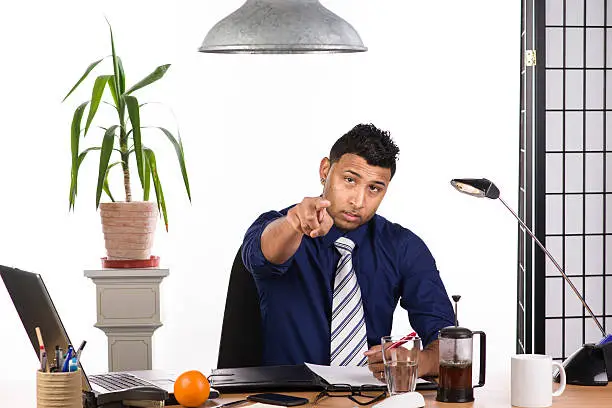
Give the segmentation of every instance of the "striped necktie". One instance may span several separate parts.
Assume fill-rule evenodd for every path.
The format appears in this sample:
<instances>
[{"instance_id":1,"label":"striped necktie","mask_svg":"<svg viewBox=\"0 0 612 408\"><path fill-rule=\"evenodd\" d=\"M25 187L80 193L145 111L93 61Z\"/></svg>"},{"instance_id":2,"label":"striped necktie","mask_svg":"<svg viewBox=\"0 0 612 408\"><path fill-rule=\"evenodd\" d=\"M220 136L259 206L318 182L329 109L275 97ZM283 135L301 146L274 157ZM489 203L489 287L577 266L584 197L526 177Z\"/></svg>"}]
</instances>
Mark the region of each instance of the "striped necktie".
<instances>
[{"instance_id":1,"label":"striped necktie","mask_svg":"<svg viewBox=\"0 0 612 408\"><path fill-rule=\"evenodd\" d=\"M332 304L330 362L331 366L365 365L367 358L363 354L367 349L366 327L360 289L352 263L352 254L355 244L349 238L341 237L334 243L341 256L336 270Z\"/></svg>"}]
</instances>

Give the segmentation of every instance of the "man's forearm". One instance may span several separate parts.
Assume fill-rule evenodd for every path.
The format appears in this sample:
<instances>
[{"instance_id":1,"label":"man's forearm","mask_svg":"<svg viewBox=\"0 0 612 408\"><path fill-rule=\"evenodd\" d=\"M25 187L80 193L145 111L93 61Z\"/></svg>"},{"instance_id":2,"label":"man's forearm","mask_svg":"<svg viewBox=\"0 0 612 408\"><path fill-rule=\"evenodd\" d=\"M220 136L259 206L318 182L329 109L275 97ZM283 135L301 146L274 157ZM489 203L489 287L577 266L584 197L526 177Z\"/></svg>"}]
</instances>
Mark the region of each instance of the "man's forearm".
<instances>
[{"instance_id":1,"label":"man's forearm","mask_svg":"<svg viewBox=\"0 0 612 408\"><path fill-rule=\"evenodd\" d=\"M437 376L439 373L439 340L435 340L422 350L419 356L418 367L418 373L419 377L428 376Z\"/></svg>"},{"instance_id":2,"label":"man's forearm","mask_svg":"<svg viewBox=\"0 0 612 408\"><path fill-rule=\"evenodd\" d=\"M294 255L300 245L303 234L295 230L287 220L286 217L281 217L267 225L262 234L261 239L261 247L263 254L268 261L277 264L281 264L287 261L290 257Z\"/></svg>"}]
</instances>

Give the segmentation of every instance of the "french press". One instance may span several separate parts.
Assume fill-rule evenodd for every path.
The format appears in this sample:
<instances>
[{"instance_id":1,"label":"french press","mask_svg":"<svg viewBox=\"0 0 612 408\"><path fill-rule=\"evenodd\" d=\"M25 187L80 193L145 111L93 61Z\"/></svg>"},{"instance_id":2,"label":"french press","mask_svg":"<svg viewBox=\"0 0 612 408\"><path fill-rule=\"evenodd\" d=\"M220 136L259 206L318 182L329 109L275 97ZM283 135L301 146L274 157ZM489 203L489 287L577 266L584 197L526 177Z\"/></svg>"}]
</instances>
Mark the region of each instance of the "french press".
<instances>
[{"instance_id":1,"label":"french press","mask_svg":"<svg viewBox=\"0 0 612 408\"><path fill-rule=\"evenodd\" d=\"M486 334L481 331L472 331L466 328L458 326L457 313L457 303L460 298L459 294L452 296L455 303L455 326L446 327L439 331L439 383L436 400L443 402L452 402L457 403L474 401L473 388L483 386L485 382L486 350ZM476 334L480 335L480 364L479 381L477 385L472 386L472 368L473 336Z\"/></svg>"}]
</instances>

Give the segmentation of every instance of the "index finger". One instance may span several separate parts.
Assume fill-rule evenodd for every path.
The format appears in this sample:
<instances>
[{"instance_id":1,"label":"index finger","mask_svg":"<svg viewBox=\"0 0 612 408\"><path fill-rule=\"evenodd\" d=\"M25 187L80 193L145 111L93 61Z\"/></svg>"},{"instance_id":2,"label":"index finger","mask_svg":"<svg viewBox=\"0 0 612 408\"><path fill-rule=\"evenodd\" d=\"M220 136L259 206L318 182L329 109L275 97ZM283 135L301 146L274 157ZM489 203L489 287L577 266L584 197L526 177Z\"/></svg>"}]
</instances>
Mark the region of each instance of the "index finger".
<instances>
[{"instance_id":1,"label":"index finger","mask_svg":"<svg viewBox=\"0 0 612 408\"><path fill-rule=\"evenodd\" d=\"M371 348L364 352L365 355L369 355L377 353L380 353L382 349L382 346L380 345L375 345L371 347Z\"/></svg>"},{"instance_id":2,"label":"index finger","mask_svg":"<svg viewBox=\"0 0 612 408\"><path fill-rule=\"evenodd\" d=\"M367 356L369 365L380 363L383 361L382 353L382 349L379 345L374 347L364 353L365 356Z\"/></svg>"},{"instance_id":3,"label":"index finger","mask_svg":"<svg viewBox=\"0 0 612 408\"><path fill-rule=\"evenodd\" d=\"M317 198L317 199L315 202L315 209L318 210L329 207L331 204L332 203L328 200L323 198Z\"/></svg>"}]
</instances>

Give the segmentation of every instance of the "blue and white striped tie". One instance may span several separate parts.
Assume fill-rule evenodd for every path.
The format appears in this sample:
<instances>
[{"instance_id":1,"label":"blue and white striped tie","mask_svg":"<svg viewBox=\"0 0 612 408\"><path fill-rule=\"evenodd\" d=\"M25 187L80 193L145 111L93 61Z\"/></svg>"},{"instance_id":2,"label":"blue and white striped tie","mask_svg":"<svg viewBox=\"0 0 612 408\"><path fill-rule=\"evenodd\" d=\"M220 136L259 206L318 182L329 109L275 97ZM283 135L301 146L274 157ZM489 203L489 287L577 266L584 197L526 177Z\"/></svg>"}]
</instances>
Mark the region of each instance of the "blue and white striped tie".
<instances>
[{"instance_id":1,"label":"blue and white striped tie","mask_svg":"<svg viewBox=\"0 0 612 408\"><path fill-rule=\"evenodd\" d=\"M360 289L352 263L352 253L355 243L348 238L340 237L335 243L335 247L340 253L341 257L336 270L332 304L331 335L331 360L330 365L338 366L355 365L365 365L367 358L363 354L367 349L366 327Z\"/></svg>"}]
</instances>

